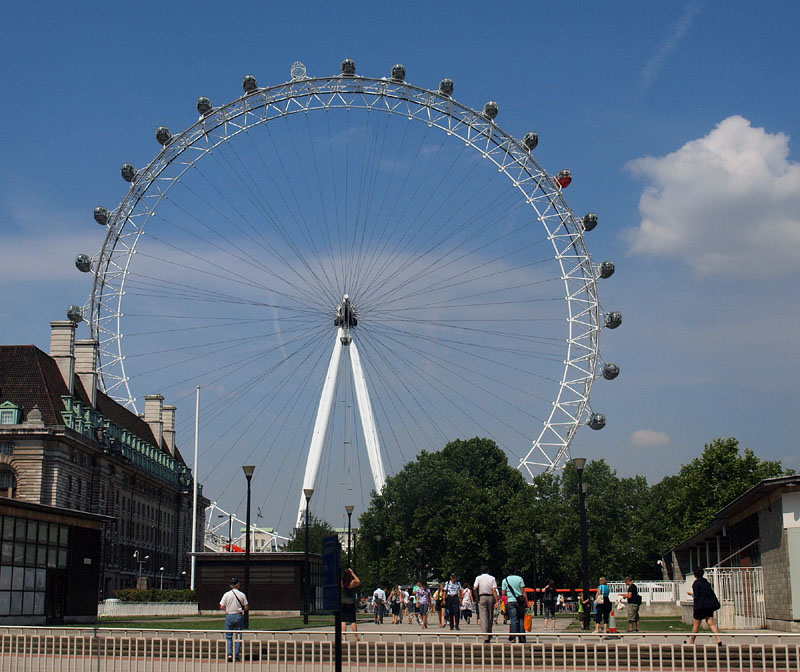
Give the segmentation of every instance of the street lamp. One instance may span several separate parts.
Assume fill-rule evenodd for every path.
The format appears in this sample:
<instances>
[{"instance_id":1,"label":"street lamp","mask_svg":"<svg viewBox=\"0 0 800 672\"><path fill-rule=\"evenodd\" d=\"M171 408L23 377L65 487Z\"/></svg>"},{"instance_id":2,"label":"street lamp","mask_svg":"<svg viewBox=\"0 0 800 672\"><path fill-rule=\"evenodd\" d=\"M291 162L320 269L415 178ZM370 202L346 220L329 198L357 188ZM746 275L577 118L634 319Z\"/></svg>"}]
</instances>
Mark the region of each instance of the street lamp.
<instances>
[{"instance_id":1,"label":"street lamp","mask_svg":"<svg viewBox=\"0 0 800 672\"><path fill-rule=\"evenodd\" d=\"M186 590L186 578L187 574L186 570L181 571L182 589Z\"/></svg>"},{"instance_id":2,"label":"street lamp","mask_svg":"<svg viewBox=\"0 0 800 672\"><path fill-rule=\"evenodd\" d=\"M576 469L578 477L579 506L580 522L581 559L582 579L582 585L585 599L589 594L589 574L587 521L585 503L585 490L583 486L582 474L586 463L586 458L573 458L572 461Z\"/></svg>"},{"instance_id":3,"label":"street lamp","mask_svg":"<svg viewBox=\"0 0 800 672\"><path fill-rule=\"evenodd\" d=\"M165 570L165 567L161 566L159 569L160 575L160 590L163 591L163 574Z\"/></svg>"},{"instance_id":4,"label":"street lamp","mask_svg":"<svg viewBox=\"0 0 800 672\"><path fill-rule=\"evenodd\" d=\"M379 534L375 536L376 541L378 544L377 569L377 585L380 586L381 580L381 546L380 542L382 541L382 535Z\"/></svg>"},{"instance_id":5,"label":"street lamp","mask_svg":"<svg viewBox=\"0 0 800 672\"><path fill-rule=\"evenodd\" d=\"M245 594L249 593L250 552L250 525L251 491L251 481L255 468L253 465L244 465L242 468L247 481L247 496L246 519L245 565L244 580L244 586ZM232 546L232 542L229 542L229 546Z\"/></svg>"},{"instance_id":6,"label":"street lamp","mask_svg":"<svg viewBox=\"0 0 800 672\"><path fill-rule=\"evenodd\" d=\"M351 562L351 519L354 508L354 505L346 505L345 507L347 514L348 518L347 541L347 558L348 566L352 567Z\"/></svg>"},{"instance_id":7,"label":"street lamp","mask_svg":"<svg viewBox=\"0 0 800 672\"><path fill-rule=\"evenodd\" d=\"M314 492L314 488L303 488L306 503L305 510L305 548L303 592L304 592L304 614L303 618L304 624L308 625L309 604L310 600L309 591L310 584L309 551L309 508L310 500Z\"/></svg>"},{"instance_id":8,"label":"street lamp","mask_svg":"<svg viewBox=\"0 0 800 672\"><path fill-rule=\"evenodd\" d=\"M150 555L145 555L143 559L140 558L140 552L138 549L134 551L133 556L138 564L138 571L137 584L141 580L142 576L142 568L145 563L149 560Z\"/></svg>"}]
</instances>

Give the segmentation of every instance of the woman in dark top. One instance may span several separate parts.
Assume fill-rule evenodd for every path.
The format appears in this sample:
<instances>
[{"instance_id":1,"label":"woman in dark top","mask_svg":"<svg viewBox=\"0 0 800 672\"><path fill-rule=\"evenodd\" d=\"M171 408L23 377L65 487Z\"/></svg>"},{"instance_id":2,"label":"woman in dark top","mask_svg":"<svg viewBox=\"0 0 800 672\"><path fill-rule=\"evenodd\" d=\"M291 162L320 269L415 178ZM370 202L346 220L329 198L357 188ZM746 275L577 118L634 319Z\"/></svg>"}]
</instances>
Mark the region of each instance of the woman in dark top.
<instances>
[{"instance_id":1,"label":"woman in dark top","mask_svg":"<svg viewBox=\"0 0 800 672\"><path fill-rule=\"evenodd\" d=\"M351 628L354 634L354 641L358 643L359 639L357 632L356 615L356 590L361 584L360 580L355 574L352 569L348 567L342 572L341 589L341 608L342 630L343 641L346 637L346 632L347 624L351 623Z\"/></svg>"},{"instance_id":2,"label":"woman in dark top","mask_svg":"<svg viewBox=\"0 0 800 672\"><path fill-rule=\"evenodd\" d=\"M699 568L694 571L695 580L688 594L693 597L693 625L692 634L689 640L691 644L695 643L696 634L699 630L702 620L706 620L707 623L712 632L715 633L718 647L722 645L718 629L715 623L713 615L716 610L719 609L719 603L711 585L703 576L704 570Z\"/></svg>"}]
</instances>

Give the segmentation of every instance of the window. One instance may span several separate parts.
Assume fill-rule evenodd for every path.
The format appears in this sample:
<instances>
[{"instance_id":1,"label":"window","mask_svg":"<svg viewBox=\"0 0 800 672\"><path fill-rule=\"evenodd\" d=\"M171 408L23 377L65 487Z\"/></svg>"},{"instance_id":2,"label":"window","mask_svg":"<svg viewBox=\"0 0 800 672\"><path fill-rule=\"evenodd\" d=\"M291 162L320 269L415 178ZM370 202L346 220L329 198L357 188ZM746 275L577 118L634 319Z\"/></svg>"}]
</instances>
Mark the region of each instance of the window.
<instances>
[{"instance_id":1,"label":"window","mask_svg":"<svg viewBox=\"0 0 800 672\"><path fill-rule=\"evenodd\" d=\"M10 467L2 466L0 469L0 496L8 497L12 498L15 497L16 489L16 476Z\"/></svg>"},{"instance_id":2,"label":"window","mask_svg":"<svg viewBox=\"0 0 800 672\"><path fill-rule=\"evenodd\" d=\"M0 424L8 424L15 425L20 423L21 415L21 409L15 404L9 401L7 401L0 404Z\"/></svg>"}]
</instances>

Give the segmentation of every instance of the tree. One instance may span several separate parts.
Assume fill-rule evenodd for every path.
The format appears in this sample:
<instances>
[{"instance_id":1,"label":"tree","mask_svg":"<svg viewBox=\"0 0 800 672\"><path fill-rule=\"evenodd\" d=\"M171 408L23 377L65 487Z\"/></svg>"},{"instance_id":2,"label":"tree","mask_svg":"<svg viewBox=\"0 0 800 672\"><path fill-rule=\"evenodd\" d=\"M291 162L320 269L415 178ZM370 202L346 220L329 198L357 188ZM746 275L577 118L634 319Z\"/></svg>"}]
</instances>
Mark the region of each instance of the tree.
<instances>
[{"instance_id":1,"label":"tree","mask_svg":"<svg viewBox=\"0 0 800 672\"><path fill-rule=\"evenodd\" d=\"M666 507L667 517L676 523L672 528L670 538L666 539L667 547L672 546L700 531L712 522L717 512L763 479L776 477L786 474L779 461L763 461L756 457L752 450L746 449L741 454L738 440L734 438L723 439L719 438L705 445L702 455L683 466L675 479L670 481L662 503Z\"/></svg>"},{"instance_id":2,"label":"tree","mask_svg":"<svg viewBox=\"0 0 800 672\"><path fill-rule=\"evenodd\" d=\"M470 582L484 561L500 572L507 560L506 540L507 525L513 514L507 503L526 487L522 474L508 465L506 454L490 439L475 438L450 442L439 452L423 452L393 477L388 478L382 493L374 497L369 508L360 518L359 531L360 563L363 558L369 563L369 573L360 565L368 579L375 574L377 555L381 555L381 577L395 583L409 583L419 571L424 579L445 577L451 572Z\"/></svg>"},{"instance_id":3,"label":"tree","mask_svg":"<svg viewBox=\"0 0 800 672\"><path fill-rule=\"evenodd\" d=\"M336 534L330 523L319 519L309 512L309 553L321 554L323 549L323 538ZM284 551L297 552L305 552L305 525L294 530L293 537L282 547Z\"/></svg>"}]
</instances>

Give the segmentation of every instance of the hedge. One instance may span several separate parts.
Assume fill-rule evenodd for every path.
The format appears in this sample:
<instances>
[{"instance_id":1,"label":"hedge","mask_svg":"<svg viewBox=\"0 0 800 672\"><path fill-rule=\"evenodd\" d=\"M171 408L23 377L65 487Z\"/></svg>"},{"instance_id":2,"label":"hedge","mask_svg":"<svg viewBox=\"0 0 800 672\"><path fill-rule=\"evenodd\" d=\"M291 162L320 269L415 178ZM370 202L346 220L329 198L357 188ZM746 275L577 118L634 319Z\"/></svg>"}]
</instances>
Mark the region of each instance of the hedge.
<instances>
[{"instance_id":1,"label":"hedge","mask_svg":"<svg viewBox=\"0 0 800 672\"><path fill-rule=\"evenodd\" d=\"M179 602L183 603L196 601L196 591L187 589L168 589L164 590L152 589L143 590L135 589L118 589L115 596L122 601L129 602Z\"/></svg>"}]
</instances>

